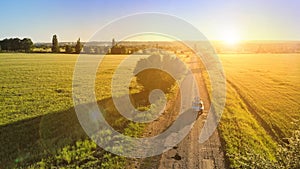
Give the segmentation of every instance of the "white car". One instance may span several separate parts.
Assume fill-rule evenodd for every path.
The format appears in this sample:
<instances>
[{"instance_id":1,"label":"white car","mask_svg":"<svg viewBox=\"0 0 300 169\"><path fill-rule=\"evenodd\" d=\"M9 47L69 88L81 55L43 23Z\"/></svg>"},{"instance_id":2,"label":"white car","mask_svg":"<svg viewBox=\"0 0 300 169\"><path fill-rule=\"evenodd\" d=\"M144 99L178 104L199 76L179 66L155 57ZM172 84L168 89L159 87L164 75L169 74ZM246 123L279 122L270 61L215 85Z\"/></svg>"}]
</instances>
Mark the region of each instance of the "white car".
<instances>
[{"instance_id":1,"label":"white car","mask_svg":"<svg viewBox=\"0 0 300 169\"><path fill-rule=\"evenodd\" d=\"M204 106L203 102L199 97L195 97L192 103L192 108L194 111L199 113L202 114L204 110Z\"/></svg>"}]
</instances>

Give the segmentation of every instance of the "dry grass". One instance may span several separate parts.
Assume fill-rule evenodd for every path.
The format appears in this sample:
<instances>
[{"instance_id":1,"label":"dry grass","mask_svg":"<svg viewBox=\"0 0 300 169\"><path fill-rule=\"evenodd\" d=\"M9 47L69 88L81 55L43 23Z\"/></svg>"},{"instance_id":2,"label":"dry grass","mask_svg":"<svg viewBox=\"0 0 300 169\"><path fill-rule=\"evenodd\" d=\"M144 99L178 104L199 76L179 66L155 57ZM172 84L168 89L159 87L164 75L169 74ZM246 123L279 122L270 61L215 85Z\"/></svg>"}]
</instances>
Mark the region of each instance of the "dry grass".
<instances>
[{"instance_id":1,"label":"dry grass","mask_svg":"<svg viewBox=\"0 0 300 169\"><path fill-rule=\"evenodd\" d=\"M296 129L300 124L300 90L299 92L300 84L300 54L250 54L248 55L222 55L221 57L229 83L233 83L242 96L246 101L250 102L253 107L257 109L257 114L270 125L273 125L274 132L280 137L289 136L291 130Z\"/></svg>"},{"instance_id":2,"label":"dry grass","mask_svg":"<svg viewBox=\"0 0 300 169\"><path fill-rule=\"evenodd\" d=\"M269 160L275 160L275 153L279 145L285 137L290 137L293 130L297 129L300 123L300 82L300 54L229 54L227 55L219 55L223 64L226 75L227 83L227 96L226 105L219 128L222 138L225 142L225 149L227 157L230 162L230 167L237 168L251 167L253 161L256 161L252 157L258 154Z\"/></svg>"}]
</instances>

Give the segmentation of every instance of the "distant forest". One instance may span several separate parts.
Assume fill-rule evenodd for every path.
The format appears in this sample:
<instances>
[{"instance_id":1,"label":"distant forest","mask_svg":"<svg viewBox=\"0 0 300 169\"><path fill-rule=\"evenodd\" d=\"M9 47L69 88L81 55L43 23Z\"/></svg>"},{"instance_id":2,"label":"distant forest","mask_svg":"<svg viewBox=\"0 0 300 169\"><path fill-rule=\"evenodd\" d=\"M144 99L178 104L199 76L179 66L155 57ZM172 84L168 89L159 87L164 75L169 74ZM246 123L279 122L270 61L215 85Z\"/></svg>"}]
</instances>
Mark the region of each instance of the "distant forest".
<instances>
[{"instance_id":1,"label":"distant forest","mask_svg":"<svg viewBox=\"0 0 300 169\"><path fill-rule=\"evenodd\" d=\"M31 39L27 38L22 39L22 40L18 38L12 38L8 39L5 39L0 41L0 51L9 52L31 52L32 46L33 48L33 43Z\"/></svg>"},{"instance_id":2,"label":"distant forest","mask_svg":"<svg viewBox=\"0 0 300 169\"><path fill-rule=\"evenodd\" d=\"M175 53L184 53L185 50L179 43L163 41L155 42L156 41L151 42L129 41L115 42L114 38L111 42L89 42L81 43L80 38L75 42L59 42L57 36L53 35L52 39L52 43L36 43L34 44L30 38L25 38L21 39L17 38L13 38L0 40L0 52L15 52L38 53L60 53L77 54L81 53L92 54L150 54L158 50L154 49L162 49L166 51L171 51ZM234 45L229 45L221 41L212 41L211 43L214 48L215 52L220 54L223 53L300 53L300 42L296 41L247 41ZM188 45L193 46L193 50L197 52L200 51L205 51L211 49L211 46L207 46L206 42L193 42Z\"/></svg>"}]
</instances>

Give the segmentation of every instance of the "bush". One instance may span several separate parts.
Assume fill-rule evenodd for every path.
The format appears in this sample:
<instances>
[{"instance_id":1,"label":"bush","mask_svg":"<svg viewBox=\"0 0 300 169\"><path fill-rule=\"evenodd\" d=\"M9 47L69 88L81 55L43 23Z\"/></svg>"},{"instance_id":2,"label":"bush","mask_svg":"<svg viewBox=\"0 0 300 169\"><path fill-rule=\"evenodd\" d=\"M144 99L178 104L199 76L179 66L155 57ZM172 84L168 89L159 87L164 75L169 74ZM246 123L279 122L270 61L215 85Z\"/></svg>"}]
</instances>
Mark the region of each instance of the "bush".
<instances>
[{"instance_id":1,"label":"bush","mask_svg":"<svg viewBox=\"0 0 300 169\"><path fill-rule=\"evenodd\" d=\"M175 81L180 79L186 72L187 70L185 65L181 60L176 57L175 57L168 55L161 56L159 55L152 55L147 58L142 59L138 61L134 71L134 74L136 74L137 80L137 82L143 86L145 91L150 91L154 89L160 89L165 92L171 91L170 90ZM146 68L148 69L143 69Z\"/></svg>"}]
</instances>

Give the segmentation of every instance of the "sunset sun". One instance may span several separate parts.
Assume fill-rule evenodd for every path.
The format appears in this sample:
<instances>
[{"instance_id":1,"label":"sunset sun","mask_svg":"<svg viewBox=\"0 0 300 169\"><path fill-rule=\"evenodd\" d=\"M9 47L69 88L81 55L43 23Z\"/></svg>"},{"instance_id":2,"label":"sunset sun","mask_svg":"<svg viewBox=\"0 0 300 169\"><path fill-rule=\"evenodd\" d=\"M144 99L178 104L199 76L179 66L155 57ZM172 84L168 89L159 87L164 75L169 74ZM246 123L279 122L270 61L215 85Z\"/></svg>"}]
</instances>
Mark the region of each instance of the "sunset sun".
<instances>
[{"instance_id":1,"label":"sunset sun","mask_svg":"<svg viewBox=\"0 0 300 169\"><path fill-rule=\"evenodd\" d=\"M226 29L228 30L224 30L222 33L222 41L229 45L234 45L240 42L241 39L240 38L238 31L231 29Z\"/></svg>"}]
</instances>

